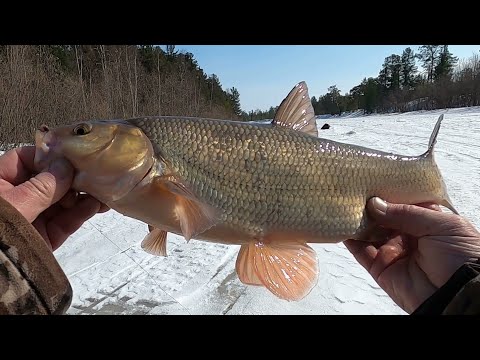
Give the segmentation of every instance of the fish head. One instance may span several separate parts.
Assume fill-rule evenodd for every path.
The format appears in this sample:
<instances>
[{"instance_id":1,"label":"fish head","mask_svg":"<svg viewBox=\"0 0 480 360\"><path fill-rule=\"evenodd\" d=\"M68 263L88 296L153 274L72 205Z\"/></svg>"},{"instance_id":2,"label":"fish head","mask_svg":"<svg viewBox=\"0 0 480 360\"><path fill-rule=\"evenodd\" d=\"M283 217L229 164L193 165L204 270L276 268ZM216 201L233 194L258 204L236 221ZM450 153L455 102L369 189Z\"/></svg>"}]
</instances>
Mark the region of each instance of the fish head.
<instances>
[{"instance_id":1,"label":"fish head","mask_svg":"<svg viewBox=\"0 0 480 360\"><path fill-rule=\"evenodd\" d=\"M103 121L99 120L78 123L49 129L46 125L42 125L36 132L35 136L36 150L34 164L36 170L41 171L49 166L52 161L59 158L63 158L67 160L74 166L75 172L72 188L78 191L87 193L101 201L107 203L118 200L134 188L148 173L154 163L154 152L151 142L141 129L124 121Z\"/></svg>"}]
</instances>

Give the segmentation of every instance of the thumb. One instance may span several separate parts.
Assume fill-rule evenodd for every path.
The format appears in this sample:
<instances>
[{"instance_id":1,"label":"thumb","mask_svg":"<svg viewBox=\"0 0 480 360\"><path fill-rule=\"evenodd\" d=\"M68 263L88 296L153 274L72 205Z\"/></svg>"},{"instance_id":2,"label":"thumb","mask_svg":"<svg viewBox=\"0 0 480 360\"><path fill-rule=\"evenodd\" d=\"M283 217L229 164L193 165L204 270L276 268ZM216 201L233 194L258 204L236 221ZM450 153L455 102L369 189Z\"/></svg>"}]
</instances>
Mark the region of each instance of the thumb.
<instances>
[{"instance_id":1,"label":"thumb","mask_svg":"<svg viewBox=\"0 0 480 360\"><path fill-rule=\"evenodd\" d=\"M378 224L384 227L400 231L407 234L418 237L441 234L446 235L456 227L452 226L457 222L456 216L449 214L418 206L412 205L388 203L378 197L374 197L368 201L367 208L369 213Z\"/></svg>"},{"instance_id":2,"label":"thumb","mask_svg":"<svg viewBox=\"0 0 480 360\"><path fill-rule=\"evenodd\" d=\"M51 163L47 171L42 172L29 180L15 187L4 194L5 199L11 203L29 222L33 222L38 216L42 212L61 199L69 190L73 180L73 168L69 162L63 159L58 159Z\"/></svg>"}]
</instances>

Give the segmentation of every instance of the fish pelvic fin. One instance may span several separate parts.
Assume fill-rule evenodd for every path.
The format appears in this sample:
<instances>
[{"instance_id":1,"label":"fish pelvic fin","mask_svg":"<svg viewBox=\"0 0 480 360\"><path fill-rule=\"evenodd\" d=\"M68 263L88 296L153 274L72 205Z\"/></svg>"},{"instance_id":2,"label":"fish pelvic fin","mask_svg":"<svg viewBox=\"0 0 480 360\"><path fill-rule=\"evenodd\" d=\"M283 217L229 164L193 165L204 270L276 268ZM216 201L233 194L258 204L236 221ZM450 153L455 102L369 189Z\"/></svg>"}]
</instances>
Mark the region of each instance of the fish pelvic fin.
<instances>
[{"instance_id":1,"label":"fish pelvic fin","mask_svg":"<svg viewBox=\"0 0 480 360\"><path fill-rule=\"evenodd\" d=\"M315 251L306 244L299 243L277 244L258 242L250 242L250 243L242 245L236 261L236 270L240 280L245 284L254 285L262 285L279 298L288 301L299 301L309 294L318 281L318 266L317 257Z\"/></svg>"},{"instance_id":2,"label":"fish pelvic fin","mask_svg":"<svg viewBox=\"0 0 480 360\"><path fill-rule=\"evenodd\" d=\"M236 264L236 271L239 278L241 282L248 285L263 286L263 284L259 278L256 274L256 269L251 260L255 258L255 249L249 244L245 244L247 245L242 245L238 254Z\"/></svg>"},{"instance_id":3,"label":"fish pelvic fin","mask_svg":"<svg viewBox=\"0 0 480 360\"><path fill-rule=\"evenodd\" d=\"M166 257L167 255L166 247L167 241L167 232L163 230L153 227L149 225L149 232L142 241L141 246L144 251L152 255L158 256L162 256Z\"/></svg>"}]
</instances>

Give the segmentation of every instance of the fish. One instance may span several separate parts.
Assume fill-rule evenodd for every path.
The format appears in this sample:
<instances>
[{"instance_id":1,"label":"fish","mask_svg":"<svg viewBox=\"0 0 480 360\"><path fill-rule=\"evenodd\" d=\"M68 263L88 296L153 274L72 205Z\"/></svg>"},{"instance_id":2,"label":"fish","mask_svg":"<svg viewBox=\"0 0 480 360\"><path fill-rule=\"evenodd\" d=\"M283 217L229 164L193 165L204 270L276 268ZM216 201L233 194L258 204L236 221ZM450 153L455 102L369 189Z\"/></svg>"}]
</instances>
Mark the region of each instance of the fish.
<instances>
[{"instance_id":1,"label":"fish","mask_svg":"<svg viewBox=\"0 0 480 360\"><path fill-rule=\"evenodd\" d=\"M412 204L430 202L442 205L458 214L449 197L446 186L435 160L434 149L443 115L437 121L425 152L417 156L401 155L321 138L319 137L315 116L306 82L302 81L295 85L281 103L272 121L260 123L193 117L167 116L152 116L121 119L83 121L50 129L44 124L35 133L36 150L34 164L39 172L57 158L65 158L73 165L75 172L72 189L89 194L121 214L145 222L149 231L141 243L141 248L152 255L167 256L167 233L182 235L186 241L195 240L240 246L235 265L236 274L243 284L263 287L282 300L298 301L307 296L318 282L319 266L316 252L309 243L339 243L346 240L373 241L373 233L379 228L366 212L367 201L375 195L393 203Z\"/></svg>"}]
</instances>

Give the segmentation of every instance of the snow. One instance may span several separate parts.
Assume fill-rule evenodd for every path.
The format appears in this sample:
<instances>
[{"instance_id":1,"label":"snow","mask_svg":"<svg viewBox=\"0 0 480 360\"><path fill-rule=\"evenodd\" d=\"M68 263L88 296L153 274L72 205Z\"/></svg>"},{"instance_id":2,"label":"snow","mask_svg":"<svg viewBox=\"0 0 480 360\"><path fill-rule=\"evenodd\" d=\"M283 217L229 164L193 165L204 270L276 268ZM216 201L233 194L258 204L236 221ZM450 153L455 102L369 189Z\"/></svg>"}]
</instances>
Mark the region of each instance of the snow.
<instances>
[{"instance_id":1,"label":"snow","mask_svg":"<svg viewBox=\"0 0 480 360\"><path fill-rule=\"evenodd\" d=\"M188 244L182 237L168 234L167 258L151 256L140 249L140 242L147 233L147 225L126 217L114 211L95 216L54 253L71 282L75 294L69 314L400 314L406 314L379 287L342 244L312 244L318 255L320 272L318 284L307 297L298 302L288 302L278 299L263 288L242 285L235 272L235 262L239 247L191 240ZM317 121L319 127L328 122L332 128L318 131L320 137L407 155L417 155L426 151L429 138L439 114L445 114L436 146L436 160L442 172L453 203L460 213L480 228L480 207L476 199L480 190L480 107L364 116L359 112L342 117L319 117Z\"/></svg>"}]
</instances>

